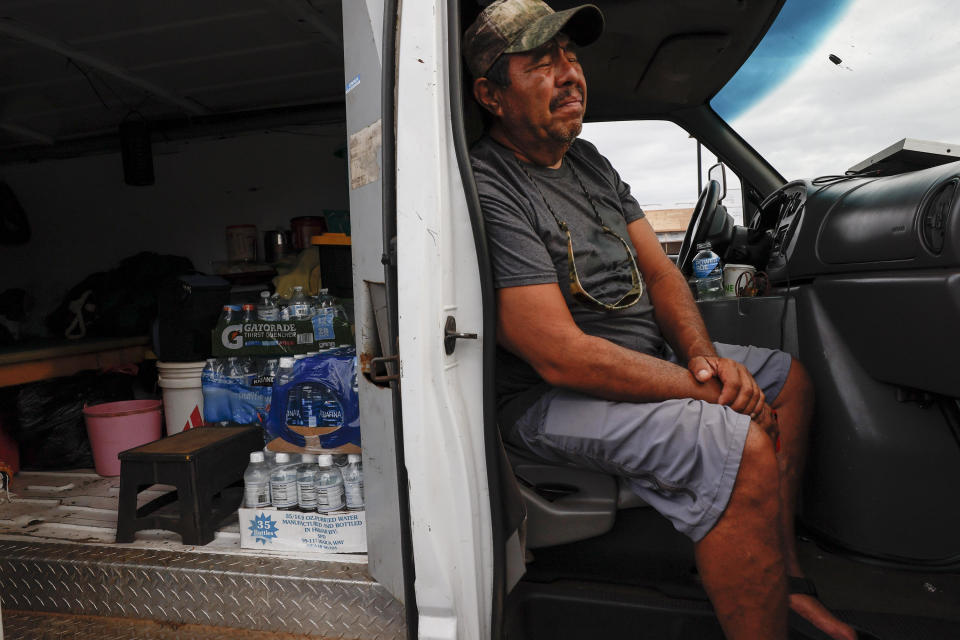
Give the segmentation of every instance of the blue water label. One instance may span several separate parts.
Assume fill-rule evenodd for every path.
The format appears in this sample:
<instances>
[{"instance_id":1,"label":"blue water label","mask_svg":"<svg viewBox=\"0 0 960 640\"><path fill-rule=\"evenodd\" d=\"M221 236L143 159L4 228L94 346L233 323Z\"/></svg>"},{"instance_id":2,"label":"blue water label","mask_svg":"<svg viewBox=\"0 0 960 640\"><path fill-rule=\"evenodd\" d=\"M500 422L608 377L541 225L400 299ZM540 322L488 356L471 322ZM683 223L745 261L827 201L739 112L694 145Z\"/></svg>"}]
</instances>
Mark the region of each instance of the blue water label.
<instances>
[{"instance_id":1,"label":"blue water label","mask_svg":"<svg viewBox=\"0 0 960 640\"><path fill-rule=\"evenodd\" d=\"M312 322L314 331L314 335L317 341L321 341L335 340L335 336L333 324L334 314L332 309L323 309L320 313L312 318Z\"/></svg>"},{"instance_id":2,"label":"blue water label","mask_svg":"<svg viewBox=\"0 0 960 640\"><path fill-rule=\"evenodd\" d=\"M271 516L262 512L250 520L249 529L254 540L265 545L277 537L278 533L278 529Z\"/></svg>"},{"instance_id":3,"label":"blue water label","mask_svg":"<svg viewBox=\"0 0 960 640\"><path fill-rule=\"evenodd\" d=\"M696 278L704 278L711 274L718 266L720 259L716 254L713 254L708 257L693 259L693 272Z\"/></svg>"}]
</instances>

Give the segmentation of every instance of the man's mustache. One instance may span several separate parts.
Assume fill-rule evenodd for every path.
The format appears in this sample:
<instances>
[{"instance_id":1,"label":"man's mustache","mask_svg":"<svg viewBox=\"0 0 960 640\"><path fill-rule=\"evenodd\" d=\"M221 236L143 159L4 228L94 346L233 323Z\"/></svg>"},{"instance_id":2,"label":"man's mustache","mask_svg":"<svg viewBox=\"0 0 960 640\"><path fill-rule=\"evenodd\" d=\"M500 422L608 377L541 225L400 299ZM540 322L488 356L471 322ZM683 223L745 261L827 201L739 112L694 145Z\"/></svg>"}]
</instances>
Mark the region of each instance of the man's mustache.
<instances>
[{"instance_id":1,"label":"man's mustache","mask_svg":"<svg viewBox=\"0 0 960 640\"><path fill-rule=\"evenodd\" d=\"M582 103L583 101L583 92L577 87L566 90L561 94L552 99L549 106L551 110L555 110L557 108L565 101L572 96L578 97Z\"/></svg>"}]
</instances>

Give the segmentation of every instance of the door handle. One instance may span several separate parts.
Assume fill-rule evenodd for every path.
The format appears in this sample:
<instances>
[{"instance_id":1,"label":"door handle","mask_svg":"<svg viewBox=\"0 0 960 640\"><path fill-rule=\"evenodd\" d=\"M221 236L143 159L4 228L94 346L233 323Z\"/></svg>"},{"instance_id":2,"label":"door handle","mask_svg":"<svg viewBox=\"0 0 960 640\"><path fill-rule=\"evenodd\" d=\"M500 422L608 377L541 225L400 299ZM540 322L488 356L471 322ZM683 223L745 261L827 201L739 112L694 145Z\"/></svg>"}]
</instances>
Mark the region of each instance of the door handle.
<instances>
[{"instance_id":1,"label":"door handle","mask_svg":"<svg viewBox=\"0 0 960 640\"><path fill-rule=\"evenodd\" d=\"M446 355L452 355L456 347L456 339L478 339L478 333L471 333L457 332L456 321L453 316L448 316L445 323L444 340L444 347Z\"/></svg>"}]
</instances>

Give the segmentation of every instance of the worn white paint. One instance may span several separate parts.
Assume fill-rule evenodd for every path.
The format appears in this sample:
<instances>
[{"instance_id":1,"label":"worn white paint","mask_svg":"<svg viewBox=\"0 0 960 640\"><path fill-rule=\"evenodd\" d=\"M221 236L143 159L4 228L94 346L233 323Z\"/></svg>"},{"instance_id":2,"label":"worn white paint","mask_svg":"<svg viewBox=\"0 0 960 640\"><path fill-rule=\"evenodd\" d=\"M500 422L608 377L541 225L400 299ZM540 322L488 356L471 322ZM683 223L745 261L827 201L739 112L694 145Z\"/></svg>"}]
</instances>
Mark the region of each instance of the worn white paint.
<instances>
[{"instance_id":1,"label":"worn white paint","mask_svg":"<svg viewBox=\"0 0 960 640\"><path fill-rule=\"evenodd\" d=\"M443 329L446 316L453 315L461 332L478 332L481 328L480 290L475 248L451 138L447 82L446 19L444 4L426 0L403 0L399 34L397 105L397 173L399 309L402 402L406 466L409 476L417 602L421 617L420 638L488 638L492 582L492 540L483 442L481 340L459 340L453 356L444 355Z\"/></svg>"}]
</instances>

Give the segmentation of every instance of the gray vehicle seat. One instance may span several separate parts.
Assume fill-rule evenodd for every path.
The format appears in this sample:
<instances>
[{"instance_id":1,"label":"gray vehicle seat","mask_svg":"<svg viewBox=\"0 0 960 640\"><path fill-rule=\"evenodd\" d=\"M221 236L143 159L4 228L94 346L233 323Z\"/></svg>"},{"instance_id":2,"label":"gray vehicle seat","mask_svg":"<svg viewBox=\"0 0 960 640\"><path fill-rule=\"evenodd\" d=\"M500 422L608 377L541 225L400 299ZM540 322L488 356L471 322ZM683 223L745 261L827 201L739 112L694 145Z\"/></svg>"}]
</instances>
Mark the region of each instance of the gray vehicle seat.
<instances>
[{"instance_id":1,"label":"gray vehicle seat","mask_svg":"<svg viewBox=\"0 0 960 640\"><path fill-rule=\"evenodd\" d=\"M601 472L546 462L525 451L510 445L505 445L527 512L526 547L532 549L569 543L601 535L613 527L617 510L648 506L645 502L635 494L618 478Z\"/></svg>"}]
</instances>

